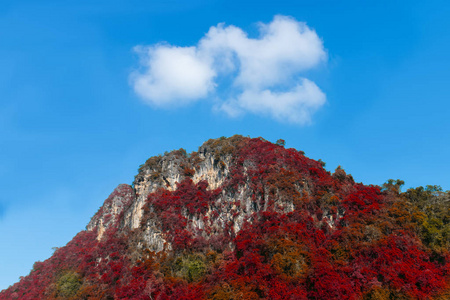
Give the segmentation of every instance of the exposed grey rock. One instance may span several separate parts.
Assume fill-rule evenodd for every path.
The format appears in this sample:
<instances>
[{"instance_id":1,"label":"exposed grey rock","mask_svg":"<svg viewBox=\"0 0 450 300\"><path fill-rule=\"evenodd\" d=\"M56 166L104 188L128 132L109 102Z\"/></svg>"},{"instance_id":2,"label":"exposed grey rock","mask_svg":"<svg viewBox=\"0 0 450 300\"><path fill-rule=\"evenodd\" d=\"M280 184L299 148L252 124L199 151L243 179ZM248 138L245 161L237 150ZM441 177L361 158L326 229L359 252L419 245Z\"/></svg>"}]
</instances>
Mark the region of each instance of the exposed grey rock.
<instances>
[{"instance_id":1,"label":"exposed grey rock","mask_svg":"<svg viewBox=\"0 0 450 300\"><path fill-rule=\"evenodd\" d=\"M112 226L118 226L119 219L123 214L125 209L129 207L135 200L136 196L134 191L132 187L126 184L120 184L110 195L105 201L103 205L91 219L86 228L88 230L97 230L98 234L98 239L101 238L105 230Z\"/></svg>"}]
</instances>

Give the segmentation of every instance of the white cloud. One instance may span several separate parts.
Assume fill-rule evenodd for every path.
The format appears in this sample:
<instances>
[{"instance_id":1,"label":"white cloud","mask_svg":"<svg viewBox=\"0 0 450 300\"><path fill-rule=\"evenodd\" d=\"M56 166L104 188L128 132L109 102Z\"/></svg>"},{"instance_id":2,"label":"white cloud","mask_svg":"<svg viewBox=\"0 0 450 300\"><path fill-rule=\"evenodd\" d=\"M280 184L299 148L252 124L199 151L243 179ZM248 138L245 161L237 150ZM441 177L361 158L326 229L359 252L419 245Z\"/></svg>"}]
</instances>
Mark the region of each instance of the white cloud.
<instances>
[{"instance_id":1,"label":"white cloud","mask_svg":"<svg viewBox=\"0 0 450 300\"><path fill-rule=\"evenodd\" d=\"M222 23L215 27L211 27L205 38L200 41L199 49L206 52L220 62L225 53L228 66L231 54L235 54L239 64L240 70L235 82L244 87L263 87L281 83L295 73L309 69L315 66L326 58L326 54L323 48L322 42L315 32L308 28L305 23L298 22L290 18L282 16L276 16L270 24L259 24L261 35L260 39L251 39L239 28L232 26L224 27Z\"/></svg>"},{"instance_id":2,"label":"white cloud","mask_svg":"<svg viewBox=\"0 0 450 300\"><path fill-rule=\"evenodd\" d=\"M196 47L176 47L164 45L157 45L152 47L137 47L135 50L141 54L143 66L148 69L143 73L134 73L132 77L134 88L137 94L150 103L159 106L164 106L194 101L200 98L206 97L208 93L214 89L213 77L215 76L215 72L207 62L208 61L199 57Z\"/></svg>"},{"instance_id":3,"label":"white cloud","mask_svg":"<svg viewBox=\"0 0 450 300\"><path fill-rule=\"evenodd\" d=\"M235 100L226 101L221 108L231 116L239 115L243 111L248 111L260 115L269 115L279 121L302 124L306 124L310 123L312 114L326 102L326 95L319 89L315 83L307 79L304 79L289 91L281 92L274 92L269 89L261 90L246 90Z\"/></svg>"},{"instance_id":4,"label":"white cloud","mask_svg":"<svg viewBox=\"0 0 450 300\"><path fill-rule=\"evenodd\" d=\"M234 116L247 112L269 116L280 121L305 124L310 122L312 114L326 102L326 96L313 81L299 77L303 72L313 68L326 61L327 55L319 36L305 24L284 16L276 16L270 24L259 23L260 37L250 39L243 30L237 27L221 24L211 27L208 32L195 47L178 47L159 44L154 46L136 48L142 59L141 64L145 72L132 74L132 83L137 94L150 103L160 106L182 104L211 96L222 98L225 90L228 98L231 94L233 100L225 100L216 106L229 115ZM230 86L217 86L219 78L226 78L225 82L231 82Z\"/></svg>"}]
</instances>

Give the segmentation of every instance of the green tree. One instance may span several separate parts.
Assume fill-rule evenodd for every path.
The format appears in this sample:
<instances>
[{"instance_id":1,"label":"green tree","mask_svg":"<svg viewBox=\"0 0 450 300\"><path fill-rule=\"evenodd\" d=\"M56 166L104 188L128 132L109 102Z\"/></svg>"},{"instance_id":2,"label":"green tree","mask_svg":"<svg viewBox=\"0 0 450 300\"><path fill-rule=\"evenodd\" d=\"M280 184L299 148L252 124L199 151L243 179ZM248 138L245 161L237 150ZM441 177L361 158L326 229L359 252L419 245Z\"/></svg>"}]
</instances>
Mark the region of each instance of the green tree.
<instances>
[{"instance_id":1,"label":"green tree","mask_svg":"<svg viewBox=\"0 0 450 300\"><path fill-rule=\"evenodd\" d=\"M401 188L404 184L405 182L402 180L398 179L396 180L392 179L388 179L382 186L382 189L383 191L392 192L396 194L400 194L401 190Z\"/></svg>"},{"instance_id":2,"label":"green tree","mask_svg":"<svg viewBox=\"0 0 450 300\"><path fill-rule=\"evenodd\" d=\"M57 293L58 297L67 298L69 298L76 295L82 283L81 282L81 276L77 273L72 271L68 271L60 277L57 281Z\"/></svg>"}]
</instances>

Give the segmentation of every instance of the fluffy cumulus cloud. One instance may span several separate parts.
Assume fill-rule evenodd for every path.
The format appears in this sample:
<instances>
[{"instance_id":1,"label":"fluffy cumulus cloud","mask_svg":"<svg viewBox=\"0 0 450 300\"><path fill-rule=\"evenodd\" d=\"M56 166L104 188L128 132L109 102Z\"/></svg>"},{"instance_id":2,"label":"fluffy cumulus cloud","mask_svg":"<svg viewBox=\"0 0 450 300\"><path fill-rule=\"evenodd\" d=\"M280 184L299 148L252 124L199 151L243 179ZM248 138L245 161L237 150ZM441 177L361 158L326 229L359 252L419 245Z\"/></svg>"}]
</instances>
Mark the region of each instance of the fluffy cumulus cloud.
<instances>
[{"instance_id":1,"label":"fluffy cumulus cloud","mask_svg":"<svg viewBox=\"0 0 450 300\"><path fill-rule=\"evenodd\" d=\"M306 71L314 68L325 61L327 57L322 41L315 32L305 24L284 16L276 16L270 24L259 23L260 37L251 39L241 28L221 24L211 27L208 32L194 47L180 47L163 44L148 46L139 46L135 48L141 58L141 70L133 73L131 79L135 92L148 103L160 107L172 107L207 98L222 99L214 106L233 117L247 112L259 115L269 116L280 121L302 124L310 123L312 114L326 102L326 96L314 82L301 76Z\"/></svg>"},{"instance_id":2,"label":"fluffy cumulus cloud","mask_svg":"<svg viewBox=\"0 0 450 300\"><path fill-rule=\"evenodd\" d=\"M143 98L156 105L161 106L192 101L205 97L210 92L214 91L214 85L213 80L216 75L212 65L207 62L204 58L200 57L196 47L175 47L164 45L158 45L150 47L136 47L135 49L143 58L141 63L147 70L143 73L134 73L132 76L135 92Z\"/></svg>"}]
</instances>

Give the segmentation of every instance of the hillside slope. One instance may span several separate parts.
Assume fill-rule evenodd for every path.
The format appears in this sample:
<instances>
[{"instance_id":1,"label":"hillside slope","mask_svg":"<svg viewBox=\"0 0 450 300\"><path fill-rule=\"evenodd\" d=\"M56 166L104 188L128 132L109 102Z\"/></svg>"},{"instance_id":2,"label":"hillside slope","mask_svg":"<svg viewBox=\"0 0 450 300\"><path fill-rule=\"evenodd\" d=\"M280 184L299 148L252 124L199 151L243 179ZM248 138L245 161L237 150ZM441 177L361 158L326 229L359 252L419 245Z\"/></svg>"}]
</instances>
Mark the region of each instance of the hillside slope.
<instances>
[{"instance_id":1,"label":"hillside slope","mask_svg":"<svg viewBox=\"0 0 450 300\"><path fill-rule=\"evenodd\" d=\"M30 274L0 293L0 299L450 299L450 224L449 195L437 187L417 188L400 193L400 181L389 181L383 187L367 186L356 182L339 167L332 175L324 169L322 162L311 160L295 149L285 149L283 140L274 144L264 140L234 136L206 141L197 152L188 154L182 149L148 159L140 168L132 186L121 184L111 194L83 231L64 247L58 248L50 259L35 264Z\"/></svg>"}]
</instances>

